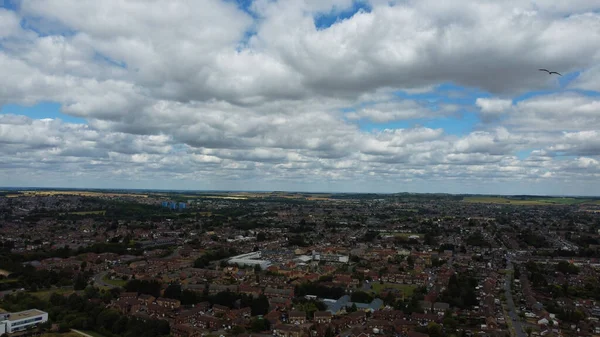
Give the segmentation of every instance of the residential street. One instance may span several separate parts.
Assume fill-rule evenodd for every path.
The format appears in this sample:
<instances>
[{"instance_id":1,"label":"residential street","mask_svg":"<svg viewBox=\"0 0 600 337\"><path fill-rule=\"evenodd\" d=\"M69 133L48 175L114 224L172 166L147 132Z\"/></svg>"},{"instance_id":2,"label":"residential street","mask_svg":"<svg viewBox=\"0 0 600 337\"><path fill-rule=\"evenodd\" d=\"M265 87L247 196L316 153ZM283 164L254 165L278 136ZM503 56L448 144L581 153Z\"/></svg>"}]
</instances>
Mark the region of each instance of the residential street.
<instances>
[{"instance_id":1,"label":"residential street","mask_svg":"<svg viewBox=\"0 0 600 337\"><path fill-rule=\"evenodd\" d=\"M523 331L520 319L516 312L516 308L514 302L511 290L511 273L506 273L505 292L506 300L509 310L509 315L512 322L513 327L517 337L527 337L526 333ZM513 269L513 266L509 258L507 266L507 270Z\"/></svg>"},{"instance_id":2,"label":"residential street","mask_svg":"<svg viewBox=\"0 0 600 337\"><path fill-rule=\"evenodd\" d=\"M108 274L108 271L103 271L103 272L96 274L93 278L94 282L97 286L113 288L117 288L117 286L107 283L102 279Z\"/></svg>"}]
</instances>

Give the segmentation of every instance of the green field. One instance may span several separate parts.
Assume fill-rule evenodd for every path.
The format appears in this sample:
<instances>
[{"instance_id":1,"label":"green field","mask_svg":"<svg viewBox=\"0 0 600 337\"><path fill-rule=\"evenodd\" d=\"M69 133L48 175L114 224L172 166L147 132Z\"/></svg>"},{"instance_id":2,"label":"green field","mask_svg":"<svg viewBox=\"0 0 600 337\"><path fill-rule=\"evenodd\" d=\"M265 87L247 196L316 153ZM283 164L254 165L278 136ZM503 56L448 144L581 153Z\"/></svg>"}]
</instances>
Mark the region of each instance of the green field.
<instances>
[{"instance_id":1,"label":"green field","mask_svg":"<svg viewBox=\"0 0 600 337\"><path fill-rule=\"evenodd\" d=\"M381 235L386 235L393 236L401 238L408 239L410 236L415 235L420 236L418 237L423 237L423 234L417 233L401 233L387 232L383 232L385 233L381 233Z\"/></svg>"},{"instance_id":2,"label":"green field","mask_svg":"<svg viewBox=\"0 0 600 337\"><path fill-rule=\"evenodd\" d=\"M18 279L0 279L0 283L13 283L18 281Z\"/></svg>"},{"instance_id":3,"label":"green field","mask_svg":"<svg viewBox=\"0 0 600 337\"><path fill-rule=\"evenodd\" d=\"M101 334L94 331L84 330L82 330L80 331L94 337L105 337L105 336Z\"/></svg>"},{"instance_id":4,"label":"green field","mask_svg":"<svg viewBox=\"0 0 600 337\"><path fill-rule=\"evenodd\" d=\"M45 290L36 292L32 292L31 295L35 296L41 299L41 300L48 301L53 293L56 293L60 295L69 294L73 293L75 291L72 289L53 289L49 290Z\"/></svg>"},{"instance_id":5,"label":"green field","mask_svg":"<svg viewBox=\"0 0 600 337\"><path fill-rule=\"evenodd\" d=\"M119 287L123 287L128 282L121 279L111 279L107 276L105 276L102 280L108 284L110 284Z\"/></svg>"},{"instance_id":6,"label":"green field","mask_svg":"<svg viewBox=\"0 0 600 337\"><path fill-rule=\"evenodd\" d=\"M535 197L519 199L515 199L508 197L480 196L475 196L473 197L465 197L462 202L475 203L506 204L509 205L566 205L589 204L600 204L600 200L580 198L561 198Z\"/></svg>"},{"instance_id":7,"label":"green field","mask_svg":"<svg viewBox=\"0 0 600 337\"><path fill-rule=\"evenodd\" d=\"M66 214L79 215L105 215L107 211L103 210L98 210L96 211L88 211L70 212Z\"/></svg>"},{"instance_id":8,"label":"green field","mask_svg":"<svg viewBox=\"0 0 600 337\"><path fill-rule=\"evenodd\" d=\"M371 282L372 290L373 292L378 295L379 294L385 289L389 288L398 289L402 291L405 297L406 296L412 296L413 292L418 287L414 285L400 284L396 284L386 283L382 284L378 282L373 282L372 284Z\"/></svg>"}]
</instances>

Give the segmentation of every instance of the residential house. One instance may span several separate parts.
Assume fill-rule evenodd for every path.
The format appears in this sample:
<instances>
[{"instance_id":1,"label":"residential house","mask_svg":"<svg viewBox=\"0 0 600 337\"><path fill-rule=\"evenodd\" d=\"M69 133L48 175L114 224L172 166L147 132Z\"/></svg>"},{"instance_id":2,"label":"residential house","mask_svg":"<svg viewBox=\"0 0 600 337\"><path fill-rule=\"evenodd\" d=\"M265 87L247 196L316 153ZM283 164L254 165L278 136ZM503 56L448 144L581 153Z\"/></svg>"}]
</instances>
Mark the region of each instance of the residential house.
<instances>
[{"instance_id":1,"label":"residential house","mask_svg":"<svg viewBox=\"0 0 600 337\"><path fill-rule=\"evenodd\" d=\"M120 300L121 299L134 299L138 298L138 293L136 292L124 292L119 295Z\"/></svg>"},{"instance_id":2,"label":"residential house","mask_svg":"<svg viewBox=\"0 0 600 337\"><path fill-rule=\"evenodd\" d=\"M297 323L302 324L306 322L306 313L302 311L290 311L288 317L288 321L291 323Z\"/></svg>"},{"instance_id":3,"label":"residential house","mask_svg":"<svg viewBox=\"0 0 600 337\"><path fill-rule=\"evenodd\" d=\"M160 297L156 299L156 303L160 306L171 309L178 309L181 305L181 304L180 300L173 299L169 298L164 298Z\"/></svg>"},{"instance_id":4,"label":"residential house","mask_svg":"<svg viewBox=\"0 0 600 337\"><path fill-rule=\"evenodd\" d=\"M178 324L171 327L171 336L176 337L201 337L202 335L201 331L191 325L187 324Z\"/></svg>"},{"instance_id":5,"label":"residential house","mask_svg":"<svg viewBox=\"0 0 600 337\"><path fill-rule=\"evenodd\" d=\"M300 327L295 325L283 324L281 324L274 327L273 331L275 336L280 337L302 337L307 335L305 331Z\"/></svg>"},{"instance_id":6,"label":"residential house","mask_svg":"<svg viewBox=\"0 0 600 337\"><path fill-rule=\"evenodd\" d=\"M238 292L238 286L236 285L224 285L214 284L210 284L209 287L209 294L215 294L221 292Z\"/></svg>"},{"instance_id":7,"label":"residential house","mask_svg":"<svg viewBox=\"0 0 600 337\"><path fill-rule=\"evenodd\" d=\"M205 329L217 330L218 329L222 326L221 320L215 317L211 316L203 315L201 315L197 317L196 321L197 326L202 328Z\"/></svg>"},{"instance_id":8,"label":"residential house","mask_svg":"<svg viewBox=\"0 0 600 337\"><path fill-rule=\"evenodd\" d=\"M318 311L314 313L314 321L317 323L330 323L332 319L332 313L327 311Z\"/></svg>"},{"instance_id":9,"label":"residential house","mask_svg":"<svg viewBox=\"0 0 600 337\"><path fill-rule=\"evenodd\" d=\"M450 307L451 306L447 303L443 302L435 302L433 306L433 311L436 313L440 314L444 314Z\"/></svg>"},{"instance_id":10,"label":"residential house","mask_svg":"<svg viewBox=\"0 0 600 337\"><path fill-rule=\"evenodd\" d=\"M284 289L280 289L268 287L264 289L264 295L269 299L278 297L290 299L293 299L294 295L294 289L292 288Z\"/></svg>"},{"instance_id":11,"label":"residential house","mask_svg":"<svg viewBox=\"0 0 600 337\"><path fill-rule=\"evenodd\" d=\"M212 309L214 314L216 315L220 314L224 315L228 313L231 309L229 307L217 304L214 304Z\"/></svg>"},{"instance_id":12,"label":"residential house","mask_svg":"<svg viewBox=\"0 0 600 337\"><path fill-rule=\"evenodd\" d=\"M363 311L356 311L358 312L349 313L351 314L347 315L347 320L349 325L355 325L363 323L366 321L366 313Z\"/></svg>"},{"instance_id":13,"label":"residential house","mask_svg":"<svg viewBox=\"0 0 600 337\"><path fill-rule=\"evenodd\" d=\"M154 302L156 299L156 298L150 295L145 294L141 294L138 298L138 301L145 306L149 305L149 304Z\"/></svg>"}]
</instances>

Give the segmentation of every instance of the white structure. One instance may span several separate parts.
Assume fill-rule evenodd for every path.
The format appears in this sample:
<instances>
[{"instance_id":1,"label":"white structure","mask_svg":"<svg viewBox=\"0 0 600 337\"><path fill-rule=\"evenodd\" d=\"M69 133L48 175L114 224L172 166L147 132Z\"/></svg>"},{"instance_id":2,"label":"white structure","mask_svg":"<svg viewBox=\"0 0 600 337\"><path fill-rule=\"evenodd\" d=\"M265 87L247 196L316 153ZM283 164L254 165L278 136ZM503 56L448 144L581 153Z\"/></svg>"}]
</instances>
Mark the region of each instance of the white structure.
<instances>
[{"instance_id":1,"label":"white structure","mask_svg":"<svg viewBox=\"0 0 600 337\"><path fill-rule=\"evenodd\" d=\"M312 252L312 257L314 261L324 261L331 262L348 263L349 261L349 256L345 255L333 254L321 254L315 251Z\"/></svg>"},{"instance_id":2,"label":"white structure","mask_svg":"<svg viewBox=\"0 0 600 337\"><path fill-rule=\"evenodd\" d=\"M261 251L256 251L258 252L253 252L232 257L232 258L228 260L228 264L236 264L239 266L254 266L259 265L263 270L269 267L272 263L267 260L261 260Z\"/></svg>"},{"instance_id":3,"label":"white structure","mask_svg":"<svg viewBox=\"0 0 600 337\"><path fill-rule=\"evenodd\" d=\"M35 309L34 309L24 311L15 313L2 314L0 317L0 335L6 333L11 333L26 330L34 327L41 323L48 321L48 313Z\"/></svg>"}]
</instances>

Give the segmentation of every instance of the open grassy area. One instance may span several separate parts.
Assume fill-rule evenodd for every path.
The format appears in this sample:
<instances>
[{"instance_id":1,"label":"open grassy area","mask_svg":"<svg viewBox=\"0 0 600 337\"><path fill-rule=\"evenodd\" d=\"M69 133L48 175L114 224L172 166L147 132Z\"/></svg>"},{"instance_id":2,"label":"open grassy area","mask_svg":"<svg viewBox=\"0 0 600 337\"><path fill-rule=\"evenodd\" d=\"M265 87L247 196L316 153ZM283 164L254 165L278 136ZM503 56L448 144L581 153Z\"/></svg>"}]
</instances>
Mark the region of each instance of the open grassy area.
<instances>
[{"instance_id":1,"label":"open grassy area","mask_svg":"<svg viewBox=\"0 0 600 337\"><path fill-rule=\"evenodd\" d=\"M406 296L412 296L413 292L418 287L414 285L401 284L397 284L387 283L381 284L378 282L373 282L372 284L371 282L372 290L375 294L380 294L383 290L391 288L394 289L398 289L402 291L405 297Z\"/></svg>"},{"instance_id":2,"label":"open grassy area","mask_svg":"<svg viewBox=\"0 0 600 337\"><path fill-rule=\"evenodd\" d=\"M128 282L121 279L111 279L107 276L105 276L102 280L108 284L109 284L120 287L123 287Z\"/></svg>"},{"instance_id":3,"label":"open grassy area","mask_svg":"<svg viewBox=\"0 0 600 337\"><path fill-rule=\"evenodd\" d=\"M13 283L18 281L18 279L0 279L0 284L3 283Z\"/></svg>"},{"instance_id":4,"label":"open grassy area","mask_svg":"<svg viewBox=\"0 0 600 337\"><path fill-rule=\"evenodd\" d=\"M403 233L387 232L383 232L385 233L381 233L381 235L386 236L392 236L400 238L408 239L411 236L415 235L421 237L419 238L423 237L423 234L417 233Z\"/></svg>"},{"instance_id":5,"label":"open grassy area","mask_svg":"<svg viewBox=\"0 0 600 337\"><path fill-rule=\"evenodd\" d=\"M96 211L86 211L74 212L70 212L67 214L82 215L95 215L93 214L101 215L105 215L106 211L104 210L100 210Z\"/></svg>"},{"instance_id":6,"label":"open grassy area","mask_svg":"<svg viewBox=\"0 0 600 337\"><path fill-rule=\"evenodd\" d=\"M61 295L74 293L74 289L65 289L59 288L61 289L57 289L45 290L36 292L32 292L31 295L35 296L43 300L48 301L53 293L56 293Z\"/></svg>"},{"instance_id":7,"label":"open grassy area","mask_svg":"<svg viewBox=\"0 0 600 337\"><path fill-rule=\"evenodd\" d=\"M94 331L85 330L81 330L82 332L94 337L105 337L105 336L101 334Z\"/></svg>"}]
</instances>

